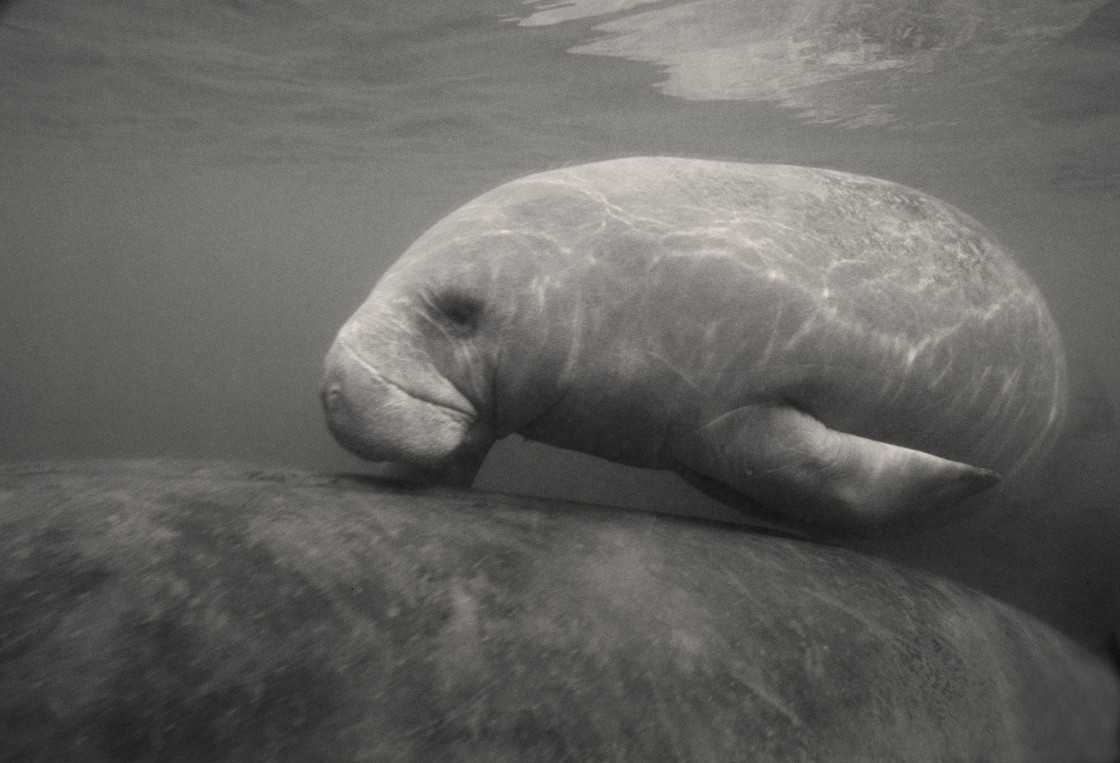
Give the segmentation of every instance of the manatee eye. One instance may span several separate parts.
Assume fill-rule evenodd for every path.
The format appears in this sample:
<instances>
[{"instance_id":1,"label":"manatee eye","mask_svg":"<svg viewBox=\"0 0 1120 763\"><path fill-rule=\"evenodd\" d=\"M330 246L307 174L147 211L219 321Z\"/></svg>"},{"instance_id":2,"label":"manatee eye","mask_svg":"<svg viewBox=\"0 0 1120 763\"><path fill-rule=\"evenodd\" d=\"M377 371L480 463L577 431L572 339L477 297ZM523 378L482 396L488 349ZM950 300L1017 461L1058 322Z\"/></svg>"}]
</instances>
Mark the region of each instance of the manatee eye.
<instances>
[{"instance_id":1,"label":"manatee eye","mask_svg":"<svg viewBox=\"0 0 1120 763\"><path fill-rule=\"evenodd\" d=\"M483 312L483 305L482 301L465 293L453 290L448 290L433 296L432 304L435 309L456 331L466 334L473 333L477 328Z\"/></svg>"}]
</instances>

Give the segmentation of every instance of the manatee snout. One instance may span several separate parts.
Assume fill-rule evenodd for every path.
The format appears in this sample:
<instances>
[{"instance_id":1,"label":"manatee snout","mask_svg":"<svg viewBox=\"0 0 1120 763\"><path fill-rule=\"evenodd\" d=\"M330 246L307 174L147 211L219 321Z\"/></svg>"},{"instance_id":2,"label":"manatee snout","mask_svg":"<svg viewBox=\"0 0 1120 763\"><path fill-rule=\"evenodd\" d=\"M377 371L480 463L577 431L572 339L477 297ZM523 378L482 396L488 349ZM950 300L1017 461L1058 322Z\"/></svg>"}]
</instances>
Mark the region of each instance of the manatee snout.
<instances>
[{"instance_id":1,"label":"manatee snout","mask_svg":"<svg viewBox=\"0 0 1120 763\"><path fill-rule=\"evenodd\" d=\"M488 428L465 398L448 385L418 383L416 378L396 380L383 373L368 359L341 340L337 340L327 355L320 395L329 431L340 445L365 460L395 464L387 476L469 486L494 439Z\"/></svg>"}]
</instances>

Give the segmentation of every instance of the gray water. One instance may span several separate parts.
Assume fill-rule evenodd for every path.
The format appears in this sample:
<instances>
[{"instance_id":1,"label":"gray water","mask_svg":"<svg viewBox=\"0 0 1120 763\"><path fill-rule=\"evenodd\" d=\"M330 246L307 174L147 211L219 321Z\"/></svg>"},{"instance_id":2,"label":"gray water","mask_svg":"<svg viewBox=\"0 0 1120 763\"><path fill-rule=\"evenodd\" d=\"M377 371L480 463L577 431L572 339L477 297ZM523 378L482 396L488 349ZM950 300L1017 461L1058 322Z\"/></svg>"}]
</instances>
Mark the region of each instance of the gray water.
<instances>
[{"instance_id":1,"label":"gray water","mask_svg":"<svg viewBox=\"0 0 1120 763\"><path fill-rule=\"evenodd\" d=\"M503 181L546 168L625 155L662 154L824 166L892 179L940 196L982 220L1007 244L1043 288L1076 366L1093 370L1100 399L1120 405L1120 2L1034 0L757 0L516 2L512 0L199 0L190 3L18 0L0 5L0 306L0 460L85 456L219 457L314 468L353 470L362 466L329 440L316 397L321 358L338 327L408 243L448 211ZM713 510L676 482L527 443L506 441L490 457L479 480L482 487L702 513Z\"/></svg>"}]
</instances>

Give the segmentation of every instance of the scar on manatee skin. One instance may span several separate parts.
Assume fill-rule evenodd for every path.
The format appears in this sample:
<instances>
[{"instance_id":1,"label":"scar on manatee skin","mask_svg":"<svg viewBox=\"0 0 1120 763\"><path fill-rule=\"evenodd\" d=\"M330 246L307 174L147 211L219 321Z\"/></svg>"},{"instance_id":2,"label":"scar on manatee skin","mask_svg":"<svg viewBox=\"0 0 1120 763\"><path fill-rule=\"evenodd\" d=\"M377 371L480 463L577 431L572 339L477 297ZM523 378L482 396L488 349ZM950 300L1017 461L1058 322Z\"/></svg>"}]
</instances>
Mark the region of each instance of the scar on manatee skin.
<instances>
[{"instance_id":1,"label":"scar on manatee skin","mask_svg":"<svg viewBox=\"0 0 1120 763\"><path fill-rule=\"evenodd\" d=\"M668 360L659 354L651 350L646 350L646 355L662 364L678 378L700 395L707 399L711 399L711 396L706 392L694 381L687 375Z\"/></svg>"}]
</instances>

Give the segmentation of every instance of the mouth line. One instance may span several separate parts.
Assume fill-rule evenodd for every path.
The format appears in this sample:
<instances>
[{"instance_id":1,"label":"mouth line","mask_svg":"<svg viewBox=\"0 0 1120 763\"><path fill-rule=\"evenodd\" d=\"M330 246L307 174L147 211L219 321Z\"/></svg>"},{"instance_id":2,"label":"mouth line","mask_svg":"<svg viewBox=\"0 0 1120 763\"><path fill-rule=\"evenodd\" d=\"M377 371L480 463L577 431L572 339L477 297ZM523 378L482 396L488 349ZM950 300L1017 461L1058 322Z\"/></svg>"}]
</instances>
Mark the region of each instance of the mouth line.
<instances>
[{"instance_id":1,"label":"mouth line","mask_svg":"<svg viewBox=\"0 0 1120 763\"><path fill-rule=\"evenodd\" d=\"M377 380L399 391L406 396L427 404L444 409L462 418L466 424L477 420L479 414L464 397L465 407L432 398L414 392L384 375L363 358L346 340L339 340L340 344L351 357L355 361L373 377Z\"/></svg>"}]
</instances>

